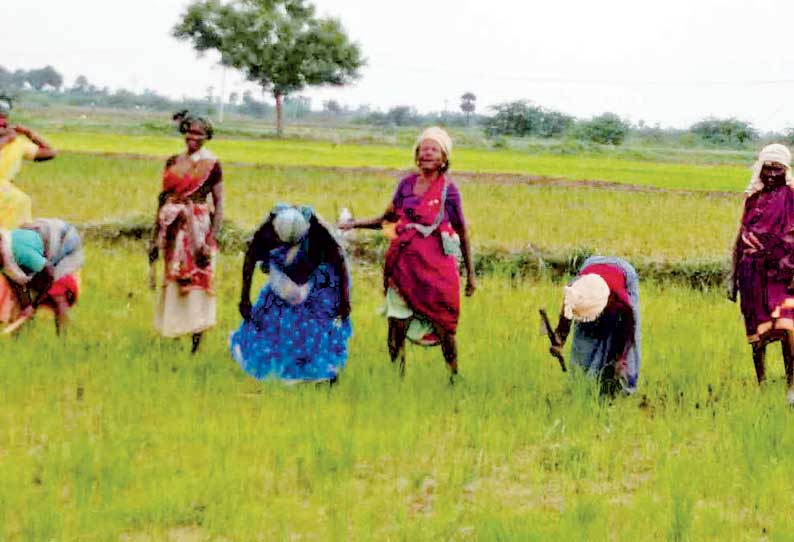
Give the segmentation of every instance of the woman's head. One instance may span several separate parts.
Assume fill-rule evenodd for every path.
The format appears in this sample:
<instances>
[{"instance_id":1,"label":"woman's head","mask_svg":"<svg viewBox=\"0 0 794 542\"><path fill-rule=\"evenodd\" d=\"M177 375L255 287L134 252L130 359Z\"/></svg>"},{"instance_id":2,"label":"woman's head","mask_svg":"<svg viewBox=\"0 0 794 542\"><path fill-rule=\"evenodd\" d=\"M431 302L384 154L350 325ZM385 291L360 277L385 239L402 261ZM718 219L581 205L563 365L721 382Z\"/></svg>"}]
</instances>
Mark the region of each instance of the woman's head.
<instances>
[{"instance_id":1,"label":"woman's head","mask_svg":"<svg viewBox=\"0 0 794 542\"><path fill-rule=\"evenodd\" d=\"M757 160L752 168L753 174L748 187L745 193L751 194L764 189L774 188L785 184L794 185L794 180L791 174L791 154L789 150L784 144L774 143L763 148L760 152Z\"/></svg>"},{"instance_id":2,"label":"woman's head","mask_svg":"<svg viewBox=\"0 0 794 542\"><path fill-rule=\"evenodd\" d=\"M175 114L171 119L178 124L179 132L185 136L185 140L188 152L191 154L200 150L205 141L213 139L213 128L210 121L200 116L195 116L184 110Z\"/></svg>"},{"instance_id":3,"label":"woman's head","mask_svg":"<svg viewBox=\"0 0 794 542\"><path fill-rule=\"evenodd\" d=\"M564 288L564 303L563 311L566 318L582 322L592 321L598 318L608 303L610 292L609 287L604 279L596 274L590 273L579 277L569 285Z\"/></svg>"},{"instance_id":4,"label":"woman's head","mask_svg":"<svg viewBox=\"0 0 794 542\"><path fill-rule=\"evenodd\" d=\"M417 139L414 148L414 160L416 164L423 172L430 173L438 172L443 173L449 169L452 146L452 140L446 131L439 127L430 127L423 132Z\"/></svg>"},{"instance_id":5,"label":"woman's head","mask_svg":"<svg viewBox=\"0 0 794 542\"><path fill-rule=\"evenodd\" d=\"M294 207L284 204L278 204L271 212L273 227L279 239L286 244L295 244L302 240L310 228L310 223L312 212L310 207L303 206L299 208Z\"/></svg>"}]
</instances>

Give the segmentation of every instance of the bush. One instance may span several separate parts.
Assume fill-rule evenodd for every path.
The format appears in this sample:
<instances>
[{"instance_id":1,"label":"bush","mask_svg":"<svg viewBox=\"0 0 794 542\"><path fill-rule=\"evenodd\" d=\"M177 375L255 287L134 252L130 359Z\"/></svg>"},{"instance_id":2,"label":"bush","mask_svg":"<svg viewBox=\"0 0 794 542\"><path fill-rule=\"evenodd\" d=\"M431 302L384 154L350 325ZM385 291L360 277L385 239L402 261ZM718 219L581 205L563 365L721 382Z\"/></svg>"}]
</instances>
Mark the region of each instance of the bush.
<instances>
[{"instance_id":1,"label":"bush","mask_svg":"<svg viewBox=\"0 0 794 542\"><path fill-rule=\"evenodd\" d=\"M586 140L601 144L620 145L628 134L630 129L629 123L623 120L617 115L613 113L605 113L601 115L593 118L589 121L579 123L576 130L576 134L579 139Z\"/></svg>"},{"instance_id":2,"label":"bush","mask_svg":"<svg viewBox=\"0 0 794 542\"><path fill-rule=\"evenodd\" d=\"M546 138L562 136L573 123L573 118L560 112L543 108L525 100L520 100L497 105L490 108L497 113L493 116L484 121L486 135L490 137L510 135L519 137L534 136Z\"/></svg>"},{"instance_id":3,"label":"bush","mask_svg":"<svg viewBox=\"0 0 794 542\"><path fill-rule=\"evenodd\" d=\"M705 142L718 145L741 145L747 142L754 141L759 138L759 133L752 127L751 123L739 120L735 118L721 119L709 117L691 126L689 130L700 139Z\"/></svg>"}]
</instances>

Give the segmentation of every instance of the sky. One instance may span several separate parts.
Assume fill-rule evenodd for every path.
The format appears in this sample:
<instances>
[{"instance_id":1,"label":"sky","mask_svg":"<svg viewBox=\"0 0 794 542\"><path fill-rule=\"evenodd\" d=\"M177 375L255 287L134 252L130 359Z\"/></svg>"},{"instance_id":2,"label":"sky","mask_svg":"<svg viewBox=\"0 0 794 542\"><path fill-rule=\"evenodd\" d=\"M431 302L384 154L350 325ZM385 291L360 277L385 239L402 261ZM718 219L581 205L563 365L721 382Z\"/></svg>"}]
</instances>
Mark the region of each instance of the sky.
<instances>
[{"instance_id":1,"label":"sky","mask_svg":"<svg viewBox=\"0 0 794 542\"><path fill-rule=\"evenodd\" d=\"M350 38L360 45L368 62L357 82L344 88L308 88L300 94L312 97L314 109L330 98L351 106L366 104L381 111L397 105L414 105L420 112L458 110L462 93L475 93L479 112L501 102L522 99L584 119L610 111L635 123L683 128L708 116L735 117L752 122L760 130L781 130L794 126L794 60L788 21L794 20L794 2L778 0L653 0L570 0L566 2L523 0L315 0L318 14L340 19ZM169 32L186 8L187 0L43 0L15 3L13 10L2 8L12 0L0 0L4 28L0 34L0 65L10 69L54 66L70 85L81 73L96 85L140 91L148 88L172 97L206 95L207 86L228 93L252 88L237 71L218 68L211 54L200 59L188 43L175 40Z\"/></svg>"}]
</instances>

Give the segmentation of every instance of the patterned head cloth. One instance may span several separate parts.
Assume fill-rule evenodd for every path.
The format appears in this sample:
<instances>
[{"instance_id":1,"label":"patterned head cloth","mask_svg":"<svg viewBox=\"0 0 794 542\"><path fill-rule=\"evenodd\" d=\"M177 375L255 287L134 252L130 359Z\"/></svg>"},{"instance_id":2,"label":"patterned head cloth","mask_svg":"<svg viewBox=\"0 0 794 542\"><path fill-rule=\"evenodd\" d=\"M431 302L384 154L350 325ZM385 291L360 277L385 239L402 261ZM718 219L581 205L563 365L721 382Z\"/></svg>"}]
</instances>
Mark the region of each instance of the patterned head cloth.
<instances>
[{"instance_id":1,"label":"patterned head cloth","mask_svg":"<svg viewBox=\"0 0 794 542\"><path fill-rule=\"evenodd\" d=\"M581 322L588 322L597 319L603 311L607 304L610 292L609 288L605 280L599 275L590 273L580 277L564 288L564 317Z\"/></svg>"},{"instance_id":2,"label":"patterned head cloth","mask_svg":"<svg viewBox=\"0 0 794 542\"><path fill-rule=\"evenodd\" d=\"M308 231L310 226L311 208L307 207L298 208L281 204L276 206L272 212L273 216L273 225L277 235L282 242L290 244L294 244L301 240Z\"/></svg>"},{"instance_id":3,"label":"patterned head cloth","mask_svg":"<svg viewBox=\"0 0 794 542\"><path fill-rule=\"evenodd\" d=\"M435 126L426 129L417 139L414 146L414 156L415 156L422 142L426 140L430 140L436 142L441 148L448 160L451 158L451 151L453 146L451 138L446 131L442 128Z\"/></svg>"},{"instance_id":4,"label":"patterned head cloth","mask_svg":"<svg viewBox=\"0 0 794 542\"><path fill-rule=\"evenodd\" d=\"M791 172L791 154L789 150L784 144L774 143L763 148L759 154L758 160L754 164L752 168L752 176L745 192L748 196L763 189L763 184L760 177L761 170L765 162L773 162L778 163L786 167L786 184L794 189L794 179Z\"/></svg>"}]
</instances>

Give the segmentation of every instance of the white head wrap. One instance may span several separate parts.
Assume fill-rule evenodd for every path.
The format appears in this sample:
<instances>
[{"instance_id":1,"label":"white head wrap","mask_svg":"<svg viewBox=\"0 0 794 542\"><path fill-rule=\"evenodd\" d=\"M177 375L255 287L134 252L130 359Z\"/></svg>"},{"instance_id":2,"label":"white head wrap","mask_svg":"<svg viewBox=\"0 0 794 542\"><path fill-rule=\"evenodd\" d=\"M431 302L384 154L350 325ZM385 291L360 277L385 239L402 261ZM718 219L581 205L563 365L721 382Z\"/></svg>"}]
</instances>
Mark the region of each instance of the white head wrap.
<instances>
[{"instance_id":1,"label":"white head wrap","mask_svg":"<svg viewBox=\"0 0 794 542\"><path fill-rule=\"evenodd\" d=\"M282 242L293 244L300 240L306 234L309 229L310 225L309 221L299 209L292 207L288 207L283 209L278 210L273 220L274 229Z\"/></svg>"},{"instance_id":2,"label":"white head wrap","mask_svg":"<svg viewBox=\"0 0 794 542\"><path fill-rule=\"evenodd\" d=\"M414 157L422 142L426 140L430 140L436 142L441 148L447 159L450 159L451 151L453 146L452 141L448 133L441 127L434 126L426 129L417 139L414 146Z\"/></svg>"},{"instance_id":3,"label":"white head wrap","mask_svg":"<svg viewBox=\"0 0 794 542\"><path fill-rule=\"evenodd\" d=\"M752 168L752 176L745 192L748 196L763 189L763 184L760 177L761 170L765 162L776 162L786 167L786 184L794 189L794 179L791 172L791 154L789 150L784 144L774 143L763 148L759 154L758 160L754 164Z\"/></svg>"},{"instance_id":4,"label":"white head wrap","mask_svg":"<svg viewBox=\"0 0 794 542\"><path fill-rule=\"evenodd\" d=\"M599 275L590 273L583 275L564 288L564 314L566 318L582 322L588 322L597 319L607 305L610 292L609 287L604 279Z\"/></svg>"}]
</instances>

